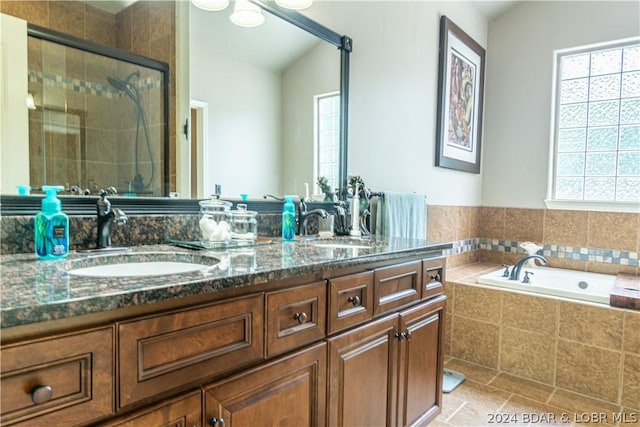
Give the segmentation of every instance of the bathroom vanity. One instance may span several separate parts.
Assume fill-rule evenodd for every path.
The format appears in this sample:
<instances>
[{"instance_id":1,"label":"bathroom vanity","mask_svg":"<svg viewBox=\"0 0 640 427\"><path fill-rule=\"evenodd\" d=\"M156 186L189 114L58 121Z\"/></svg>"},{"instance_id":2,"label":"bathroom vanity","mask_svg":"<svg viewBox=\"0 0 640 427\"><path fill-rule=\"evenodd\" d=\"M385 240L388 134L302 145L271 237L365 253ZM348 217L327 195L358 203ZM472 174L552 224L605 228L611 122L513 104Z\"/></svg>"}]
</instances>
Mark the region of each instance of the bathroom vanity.
<instances>
[{"instance_id":1,"label":"bathroom vanity","mask_svg":"<svg viewBox=\"0 0 640 427\"><path fill-rule=\"evenodd\" d=\"M95 262L86 255L72 254L68 260L38 263L31 254L2 256L2 350L2 425L216 426L281 425L346 426L425 425L441 411L445 300L443 288L445 265L442 251L452 245L420 241L394 240L389 241L337 239L327 241L313 240L271 244L225 251L194 251L163 245L133 248L133 253L152 258L177 253L187 256L215 258L216 262L201 270L158 276L88 277L68 274L77 266Z\"/></svg>"}]
</instances>

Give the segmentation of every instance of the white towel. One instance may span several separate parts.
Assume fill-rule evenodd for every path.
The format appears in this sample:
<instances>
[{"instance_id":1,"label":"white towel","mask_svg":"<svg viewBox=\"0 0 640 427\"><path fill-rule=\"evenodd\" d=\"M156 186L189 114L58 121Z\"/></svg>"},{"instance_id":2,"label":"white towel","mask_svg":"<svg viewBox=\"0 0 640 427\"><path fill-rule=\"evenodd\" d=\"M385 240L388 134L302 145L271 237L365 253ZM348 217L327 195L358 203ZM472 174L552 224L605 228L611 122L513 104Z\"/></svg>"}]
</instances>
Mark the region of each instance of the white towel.
<instances>
[{"instance_id":1,"label":"white towel","mask_svg":"<svg viewBox=\"0 0 640 427\"><path fill-rule=\"evenodd\" d=\"M427 237L427 219L426 196L421 194L389 192L385 191L384 196L379 198L376 211L376 236L383 237L399 237L413 239L421 239L425 240Z\"/></svg>"}]
</instances>

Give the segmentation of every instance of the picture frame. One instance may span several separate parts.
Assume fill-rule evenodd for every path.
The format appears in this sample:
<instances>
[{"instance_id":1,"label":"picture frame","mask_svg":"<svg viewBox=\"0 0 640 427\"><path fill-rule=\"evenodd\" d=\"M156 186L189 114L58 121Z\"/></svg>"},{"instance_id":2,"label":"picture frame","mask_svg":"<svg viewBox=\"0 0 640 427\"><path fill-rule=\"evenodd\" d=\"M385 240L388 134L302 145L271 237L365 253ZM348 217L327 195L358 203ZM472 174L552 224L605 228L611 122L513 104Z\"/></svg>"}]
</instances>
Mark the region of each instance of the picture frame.
<instances>
[{"instance_id":1,"label":"picture frame","mask_svg":"<svg viewBox=\"0 0 640 427\"><path fill-rule=\"evenodd\" d=\"M442 14L440 23L437 122L436 131L436 166L479 174L480 168L485 62L485 49L448 18Z\"/></svg>"}]
</instances>

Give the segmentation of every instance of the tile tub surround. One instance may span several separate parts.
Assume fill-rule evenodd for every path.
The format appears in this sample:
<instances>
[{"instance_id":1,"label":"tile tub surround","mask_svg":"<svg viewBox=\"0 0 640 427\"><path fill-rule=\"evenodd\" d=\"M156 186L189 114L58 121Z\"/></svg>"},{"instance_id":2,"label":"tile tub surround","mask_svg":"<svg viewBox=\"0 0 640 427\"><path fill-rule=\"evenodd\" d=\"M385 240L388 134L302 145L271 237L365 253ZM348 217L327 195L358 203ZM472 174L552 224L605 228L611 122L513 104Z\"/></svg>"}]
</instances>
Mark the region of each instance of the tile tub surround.
<instances>
[{"instance_id":1,"label":"tile tub surround","mask_svg":"<svg viewBox=\"0 0 640 427\"><path fill-rule=\"evenodd\" d=\"M565 392L577 393L619 407L640 411L640 312L557 298L483 286L475 283L478 276L500 267L494 264L477 263L448 270L445 288L448 298L445 352L453 357L552 387Z\"/></svg>"},{"instance_id":2,"label":"tile tub surround","mask_svg":"<svg viewBox=\"0 0 640 427\"><path fill-rule=\"evenodd\" d=\"M638 258L640 251L640 214L584 211L487 207L428 205L427 221L428 227L427 235L429 239L453 242L454 246L448 257L448 264L450 268L480 261L497 264L512 264L523 254L506 248L516 247L519 242L532 241L545 246L545 253L552 267L611 274L621 273L639 275Z\"/></svg>"},{"instance_id":3,"label":"tile tub surround","mask_svg":"<svg viewBox=\"0 0 640 427\"><path fill-rule=\"evenodd\" d=\"M422 257L433 256L450 247L449 243L428 242L424 240L391 239L383 240L372 239L366 242L368 248L350 249L316 247L312 239L286 243L274 238L274 243L239 249L199 251L195 254L218 258L220 262L216 266L199 271L162 276L130 277L88 277L67 275L66 271L73 267L74 260L83 260L97 255L71 253L67 259L48 261L38 261L34 254L0 255L0 325L2 329L60 319L70 320L74 317L89 314L101 314L111 310L150 303L169 302L174 299L208 294L240 287L255 286L258 291L261 285L274 281L309 275L323 275L327 272L373 262L394 260L403 257ZM166 245L151 245L132 247L132 253L182 252L190 254L195 252ZM331 242L348 244L352 239L334 238Z\"/></svg>"}]
</instances>

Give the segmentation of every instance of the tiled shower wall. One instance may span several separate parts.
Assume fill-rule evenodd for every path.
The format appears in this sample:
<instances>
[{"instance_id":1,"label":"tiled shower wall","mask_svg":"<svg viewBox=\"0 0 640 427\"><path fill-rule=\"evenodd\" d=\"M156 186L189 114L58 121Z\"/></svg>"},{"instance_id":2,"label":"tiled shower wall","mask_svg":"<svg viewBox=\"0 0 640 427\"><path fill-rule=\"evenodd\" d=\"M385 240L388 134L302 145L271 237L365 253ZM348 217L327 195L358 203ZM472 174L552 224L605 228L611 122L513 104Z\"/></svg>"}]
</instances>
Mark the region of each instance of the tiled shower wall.
<instances>
[{"instance_id":1,"label":"tiled shower wall","mask_svg":"<svg viewBox=\"0 0 640 427\"><path fill-rule=\"evenodd\" d=\"M552 267L613 274L620 273L639 275L638 256L640 249L640 214L559 210L428 205L428 240L455 241L454 249L448 257L448 267L453 267L477 261L511 265L522 256L522 252L515 253L518 242L531 241L545 246L544 253Z\"/></svg>"},{"instance_id":2,"label":"tiled shower wall","mask_svg":"<svg viewBox=\"0 0 640 427\"><path fill-rule=\"evenodd\" d=\"M141 0L115 15L94 7L90 3L71 1L0 1L0 12L23 19L30 23L112 47L116 47L122 49L168 63L170 67L169 129L169 157L175 160L176 144L175 131L176 127L175 116L176 94L175 79L175 0L157 0L153 1ZM170 162L170 191L175 191L176 175L176 162Z\"/></svg>"}]
</instances>

